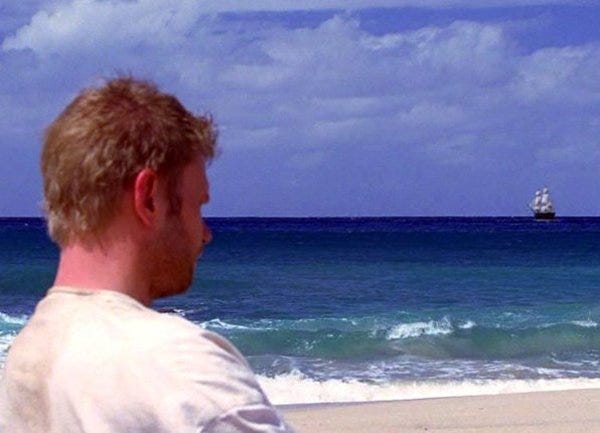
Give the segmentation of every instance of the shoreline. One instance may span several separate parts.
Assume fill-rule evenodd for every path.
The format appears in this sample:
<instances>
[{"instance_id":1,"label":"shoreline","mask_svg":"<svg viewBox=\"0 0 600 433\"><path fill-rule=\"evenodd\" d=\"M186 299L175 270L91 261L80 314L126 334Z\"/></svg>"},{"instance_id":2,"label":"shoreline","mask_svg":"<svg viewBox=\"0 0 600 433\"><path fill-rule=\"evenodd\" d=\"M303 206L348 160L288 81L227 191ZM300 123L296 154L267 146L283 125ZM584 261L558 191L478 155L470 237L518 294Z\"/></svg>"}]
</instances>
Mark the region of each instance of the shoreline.
<instances>
[{"instance_id":1,"label":"shoreline","mask_svg":"<svg viewBox=\"0 0 600 433\"><path fill-rule=\"evenodd\" d=\"M279 410L286 411L305 410L327 408L331 407L352 406L360 406L374 404L402 403L407 402L416 402L436 400L471 398L500 396L523 395L529 394L550 393L572 392L583 391L600 391L600 387L596 388L581 388L554 390L539 390L511 392L496 394L459 395L432 397L386 400L354 401L326 402L305 403L291 404L274 404Z\"/></svg>"},{"instance_id":2,"label":"shoreline","mask_svg":"<svg viewBox=\"0 0 600 433\"><path fill-rule=\"evenodd\" d=\"M355 401L351 400L347 401L318 402L273 404L280 410L285 411L306 410L345 406L359 406L373 404L396 403L407 402L439 400L469 398L504 396L549 393L571 392L584 391L596 391L600 392L600 384L596 384L586 387L581 387L553 389L538 389L511 391L494 393L493 392L476 394L454 395L431 396L412 398L386 399Z\"/></svg>"},{"instance_id":3,"label":"shoreline","mask_svg":"<svg viewBox=\"0 0 600 433\"><path fill-rule=\"evenodd\" d=\"M430 398L425 399L340 403L325 403L277 406L287 420L299 433L306 432L325 433L400 432L457 433L461 432L494 433L567 433L600 431L600 388L552 391L539 391L507 394Z\"/></svg>"}]
</instances>

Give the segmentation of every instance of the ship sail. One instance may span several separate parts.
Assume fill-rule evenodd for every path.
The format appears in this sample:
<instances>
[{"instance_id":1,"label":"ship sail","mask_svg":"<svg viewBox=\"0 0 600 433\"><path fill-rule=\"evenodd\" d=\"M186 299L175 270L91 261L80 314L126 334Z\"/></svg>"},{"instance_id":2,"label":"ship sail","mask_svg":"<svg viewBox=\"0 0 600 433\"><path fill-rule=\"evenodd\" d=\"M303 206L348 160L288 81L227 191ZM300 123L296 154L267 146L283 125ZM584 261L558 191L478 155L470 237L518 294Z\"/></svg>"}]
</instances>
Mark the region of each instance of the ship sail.
<instances>
[{"instance_id":1,"label":"ship sail","mask_svg":"<svg viewBox=\"0 0 600 433\"><path fill-rule=\"evenodd\" d=\"M542 207L542 194L540 190L537 190L533 199L530 204L530 208L535 212L540 212Z\"/></svg>"},{"instance_id":2,"label":"ship sail","mask_svg":"<svg viewBox=\"0 0 600 433\"><path fill-rule=\"evenodd\" d=\"M541 211L547 213L554 212L554 209L552 201L549 193L548 188L544 188L542 192L541 199Z\"/></svg>"}]
</instances>

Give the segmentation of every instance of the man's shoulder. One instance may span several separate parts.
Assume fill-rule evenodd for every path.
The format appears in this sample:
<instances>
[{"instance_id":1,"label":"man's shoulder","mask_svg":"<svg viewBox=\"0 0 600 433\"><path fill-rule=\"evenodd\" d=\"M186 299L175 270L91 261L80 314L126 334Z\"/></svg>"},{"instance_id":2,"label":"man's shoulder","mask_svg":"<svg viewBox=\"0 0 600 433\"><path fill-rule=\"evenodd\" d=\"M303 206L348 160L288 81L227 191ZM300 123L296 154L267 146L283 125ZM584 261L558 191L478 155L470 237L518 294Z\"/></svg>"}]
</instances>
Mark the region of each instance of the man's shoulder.
<instances>
[{"instance_id":1,"label":"man's shoulder","mask_svg":"<svg viewBox=\"0 0 600 433\"><path fill-rule=\"evenodd\" d=\"M152 335L151 344L134 348L133 359L139 360L146 359L143 369L154 377L158 392L159 388L168 389L175 394L179 394L183 401L194 402L200 412L208 414L225 412L235 407L243 407L256 404L270 406L268 401L245 359L227 339L175 314L156 313L152 319Z\"/></svg>"},{"instance_id":2,"label":"man's shoulder","mask_svg":"<svg viewBox=\"0 0 600 433\"><path fill-rule=\"evenodd\" d=\"M60 371L78 378L77 387L86 382L86 388L97 388L93 386L101 376L106 389L120 389L126 401L135 401L140 398L139 389L146 389L146 400L155 402L157 407L176 402L188 402L202 413L219 413L232 407L253 404L264 404L268 402L253 373L244 358L227 339L200 326L178 315L146 309L129 315L117 328L100 326L98 330L94 324L86 325L88 339L84 342L80 337L75 345L64 350ZM170 403L163 403L162 394L168 395ZM98 401L104 400L105 395L101 394ZM94 338L94 333L98 333L100 338Z\"/></svg>"},{"instance_id":3,"label":"man's shoulder","mask_svg":"<svg viewBox=\"0 0 600 433\"><path fill-rule=\"evenodd\" d=\"M243 357L238 351L227 339L220 335L210 331L192 322L185 318L173 313L162 313L154 312L154 314L148 315L144 318L140 318L138 325L141 332L146 332L142 329L148 326L153 328L155 340L157 344L168 345L175 351L187 349L188 350L202 351L207 354L211 353L231 356L245 363Z\"/></svg>"}]
</instances>

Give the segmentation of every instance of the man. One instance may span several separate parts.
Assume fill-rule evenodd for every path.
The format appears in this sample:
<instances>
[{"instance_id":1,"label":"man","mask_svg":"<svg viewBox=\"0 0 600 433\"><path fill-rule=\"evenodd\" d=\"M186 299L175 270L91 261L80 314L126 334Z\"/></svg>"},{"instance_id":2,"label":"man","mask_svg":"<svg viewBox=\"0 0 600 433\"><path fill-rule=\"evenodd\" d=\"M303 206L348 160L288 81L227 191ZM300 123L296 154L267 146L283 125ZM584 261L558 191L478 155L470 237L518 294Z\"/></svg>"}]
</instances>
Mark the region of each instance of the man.
<instances>
[{"instance_id":1,"label":"man","mask_svg":"<svg viewBox=\"0 0 600 433\"><path fill-rule=\"evenodd\" d=\"M74 99L47 130L41 158L48 232L60 247L60 259L55 282L9 350L6 361L2 394L2 422L5 433L153 432L227 433L240 432L290 432L259 386L246 361L228 341L177 316L158 313L148 308L154 299L183 292L189 287L197 259L212 236L201 217L201 207L210 199L204 166L215 154L216 133L210 118L192 116L174 96L162 93L154 85L129 78L117 78L98 88L87 89Z\"/></svg>"}]
</instances>

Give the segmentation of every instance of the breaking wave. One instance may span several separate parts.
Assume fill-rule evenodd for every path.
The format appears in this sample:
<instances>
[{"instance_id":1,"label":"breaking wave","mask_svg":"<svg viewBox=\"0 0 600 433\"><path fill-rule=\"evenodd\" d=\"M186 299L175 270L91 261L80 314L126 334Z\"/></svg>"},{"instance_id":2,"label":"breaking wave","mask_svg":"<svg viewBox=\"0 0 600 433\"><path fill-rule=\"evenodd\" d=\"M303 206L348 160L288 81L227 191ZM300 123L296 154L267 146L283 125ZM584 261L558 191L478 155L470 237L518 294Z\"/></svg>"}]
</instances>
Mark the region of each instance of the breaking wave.
<instances>
[{"instance_id":1,"label":"breaking wave","mask_svg":"<svg viewBox=\"0 0 600 433\"><path fill-rule=\"evenodd\" d=\"M448 319L445 318L440 321L419 322L403 324L399 324L393 327L387 334L387 339L393 340L396 339L412 338L427 335L447 335L452 333L453 329L452 325Z\"/></svg>"},{"instance_id":2,"label":"breaking wave","mask_svg":"<svg viewBox=\"0 0 600 433\"><path fill-rule=\"evenodd\" d=\"M3 367L8 350L19 330L23 327L29 317L25 315L14 316L1 312L0 313L0 368Z\"/></svg>"}]
</instances>

